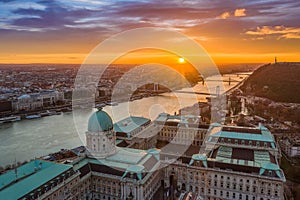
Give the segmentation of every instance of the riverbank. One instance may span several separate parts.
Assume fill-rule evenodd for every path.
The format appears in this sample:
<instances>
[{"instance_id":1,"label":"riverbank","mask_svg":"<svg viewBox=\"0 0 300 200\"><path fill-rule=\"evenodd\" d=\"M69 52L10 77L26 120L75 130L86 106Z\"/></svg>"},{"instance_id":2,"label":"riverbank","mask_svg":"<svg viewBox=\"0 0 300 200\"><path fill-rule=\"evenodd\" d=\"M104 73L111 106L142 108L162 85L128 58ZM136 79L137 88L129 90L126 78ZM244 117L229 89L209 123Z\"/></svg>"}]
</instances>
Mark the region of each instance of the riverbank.
<instances>
[{"instance_id":1,"label":"riverbank","mask_svg":"<svg viewBox=\"0 0 300 200\"><path fill-rule=\"evenodd\" d=\"M14 163L16 160L22 162L36 157L40 157L58 151L62 148L69 149L85 144L85 134L89 116L96 110L91 108L89 109L84 109L78 114L75 109L73 112L63 112L59 115L54 115L31 120L22 120L15 123L7 124L0 126L0 150L1 154L0 165L4 166L10 163ZM188 94L181 94L177 96L173 93L164 93L159 95L135 100L134 101L124 102L114 106L105 105L103 109L112 117L114 122L120 121L129 115L146 117L152 120L156 118L158 114L164 112L173 114L181 108L190 106L195 103L195 99L191 98ZM208 89L200 83L194 87L195 91L204 92L208 92ZM198 95L198 101L206 101L206 95ZM223 83L211 81L210 84L212 88ZM231 83L233 85L225 84L225 89L227 90L234 86L236 83ZM224 80L228 80L228 76L224 76ZM217 80L213 76L211 80Z\"/></svg>"}]
</instances>

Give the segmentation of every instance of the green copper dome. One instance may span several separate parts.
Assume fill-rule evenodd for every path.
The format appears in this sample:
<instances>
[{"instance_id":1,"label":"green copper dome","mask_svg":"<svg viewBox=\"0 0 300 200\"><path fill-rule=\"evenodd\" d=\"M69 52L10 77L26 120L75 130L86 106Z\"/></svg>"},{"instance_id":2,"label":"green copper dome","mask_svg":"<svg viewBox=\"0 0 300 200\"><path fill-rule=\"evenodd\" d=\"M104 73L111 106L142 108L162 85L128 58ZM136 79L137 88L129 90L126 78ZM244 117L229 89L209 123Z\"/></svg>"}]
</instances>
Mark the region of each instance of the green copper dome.
<instances>
[{"instance_id":1,"label":"green copper dome","mask_svg":"<svg viewBox=\"0 0 300 200\"><path fill-rule=\"evenodd\" d=\"M111 117L105 112L100 108L99 110L93 113L90 117L88 121L88 131L93 132L105 131L109 131L109 130L113 129L113 123Z\"/></svg>"}]
</instances>

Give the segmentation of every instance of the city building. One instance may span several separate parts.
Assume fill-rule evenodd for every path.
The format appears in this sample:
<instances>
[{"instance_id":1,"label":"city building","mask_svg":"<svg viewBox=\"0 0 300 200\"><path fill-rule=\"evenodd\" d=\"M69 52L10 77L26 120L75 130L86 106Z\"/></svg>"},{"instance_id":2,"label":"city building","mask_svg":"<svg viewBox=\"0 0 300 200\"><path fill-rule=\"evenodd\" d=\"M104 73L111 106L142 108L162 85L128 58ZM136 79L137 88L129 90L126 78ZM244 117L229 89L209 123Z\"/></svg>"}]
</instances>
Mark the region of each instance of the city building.
<instances>
[{"instance_id":1,"label":"city building","mask_svg":"<svg viewBox=\"0 0 300 200\"><path fill-rule=\"evenodd\" d=\"M189 145L189 144L198 146L202 145L204 139L208 129L209 125L202 124L200 117L194 116L186 116L170 115L166 113L162 113L154 121L155 125L159 127L158 137L157 140L162 141L171 142L174 144L181 144L185 145L185 144Z\"/></svg>"},{"instance_id":2,"label":"city building","mask_svg":"<svg viewBox=\"0 0 300 200\"><path fill-rule=\"evenodd\" d=\"M20 96L15 100L12 103L13 112L14 111L18 111L16 112L23 111L32 111L42 109L42 108L52 106L60 102L64 102L64 94L63 92L53 91L43 91L39 93L37 93L25 94Z\"/></svg>"},{"instance_id":3,"label":"city building","mask_svg":"<svg viewBox=\"0 0 300 200\"><path fill-rule=\"evenodd\" d=\"M280 155L278 147L275 142L274 138L267 128L260 126L256 128L223 126L219 124L212 124L209 129L205 140L203 150L196 154L192 155L191 159L178 159L169 165L170 155L167 160L160 162L167 165L164 172L166 184L172 175L176 181L172 183L174 188L178 190L186 190L202 194L207 199L228 199L255 200L284 199L284 187L285 177L282 170L279 167L279 161ZM170 188L170 185L165 186Z\"/></svg>"},{"instance_id":4,"label":"city building","mask_svg":"<svg viewBox=\"0 0 300 200\"><path fill-rule=\"evenodd\" d=\"M53 162L37 160L33 161L1 175L0 180L2 184L0 190L0 199L45 199L49 200L60 199L106 199L110 200L127 199L146 199L153 199L154 195L161 185L160 157L160 151L156 149L143 150L128 148L120 148L115 146L116 139L111 117L106 113L100 109L89 117L88 129L86 133L88 151L85 157L80 157L71 164L60 164Z\"/></svg>"},{"instance_id":5,"label":"city building","mask_svg":"<svg viewBox=\"0 0 300 200\"><path fill-rule=\"evenodd\" d=\"M9 200L18 199L38 199L47 196L51 196L50 200L51 199L62 199L61 196L66 198L71 195L69 188L80 180L79 172L75 172L72 165L60 164L53 162L38 160L34 160L15 169L5 173L0 176L0 199L11 199Z\"/></svg>"},{"instance_id":6,"label":"city building","mask_svg":"<svg viewBox=\"0 0 300 200\"><path fill-rule=\"evenodd\" d=\"M116 134L116 137L119 139L129 140L133 138L136 134L140 133L143 129L150 125L151 121L152 120L143 117L139 117L131 116L129 117L124 119L114 124L114 130Z\"/></svg>"},{"instance_id":7,"label":"city building","mask_svg":"<svg viewBox=\"0 0 300 200\"><path fill-rule=\"evenodd\" d=\"M153 124L152 124L150 119L142 117L130 116L114 124L114 130L116 134L117 142L117 146L122 147L128 147L138 149L142 149L146 150L155 147L156 141L156 137L155 140L150 141L149 135L145 138L142 137L143 133L147 133L146 134L151 132L153 128Z\"/></svg>"},{"instance_id":8,"label":"city building","mask_svg":"<svg viewBox=\"0 0 300 200\"><path fill-rule=\"evenodd\" d=\"M246 200L279 200L284 199L284 186L285 178L283 171L279 168L280 152L273 136L268 129L261 125L255 128L231 126L226 126L215 123L206 128L199 125L199 118L192 116L174 116L163 113L152 123L142 123L138 126L148 125L142 128L131 128L127 131L125 136L138 137L138 141L145 143L151 149L141 149L116 146L116 130L120 132L117 125L123 124L126 120L113 124L109 115L100 108L89 118L86 136L87 150L84 156L79 156L68 164L61 164L53 162L36 160L21 166L0 176L0 199L5 199L6 195L12 199L70 199L141 200L160 199L164 200L187 199L222 199L229 200L233 199ZM163 138L165 145L158 149L152 146L160 146ZM132 135L131 130L140 130ZM183 151L179 154L181 147Z\"/></svg>"},{"instance_id":9,"label":"city building","mask_svg":"<svg viewBox=\"0 0 300 200\"><path fill-rule=\"evenodd\" d=\"M6 114L11 113L12 109L12 101L10 100L4 99L0 99L0 113L2 114Z\"/></svg>"},{"instance_id":10,"label":"city building","mask_svg":"<svg viewBox=\"0 0 300 200\"><path fill-rule=\"evenodd\" d=\"M16 111L32 111L40 109L42 109L43 105L42 99L39 97L35 95L33 96L26 94L20 96L14 101L13 102L13 110Z\"/></svg>"},{"instance_id":11,"label":"city building","mask_svg":"<svg viewBox=\"0 0 300 200\"><path fill-rule=\"evenodd\" d=\"M300 139L296 140L292 140L289 138L284 138L286 139L281 139L279 142L280 145L283 152L289 157L291 157L300 156Z\"/></svg>"}]
</instances>

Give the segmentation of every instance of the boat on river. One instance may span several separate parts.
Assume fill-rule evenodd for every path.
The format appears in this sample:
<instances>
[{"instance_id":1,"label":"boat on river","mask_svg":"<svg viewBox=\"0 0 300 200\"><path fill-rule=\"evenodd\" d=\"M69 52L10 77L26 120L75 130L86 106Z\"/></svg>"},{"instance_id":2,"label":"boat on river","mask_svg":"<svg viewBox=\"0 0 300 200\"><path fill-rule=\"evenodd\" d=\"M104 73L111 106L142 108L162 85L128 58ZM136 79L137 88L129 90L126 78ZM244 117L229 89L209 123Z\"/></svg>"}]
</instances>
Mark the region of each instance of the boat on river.
<instances>
[{"instance_id":1,"label":"boat on river","mask_svg":"<svg viewBox=\"0 0 300 200\"><path fill-rule=\"evenodd\" d=\"M24 117L27 119L34 119L41 118L41 114L35 114L33 115L28 115Z\"/></svg>"},{"instance_id":2,"label":"boat on river","mask_svg":"<svg viewBox=\"0 0 300 200\"><path fill-rule=\"evenodd\" d=\"M101 104L97 104L96 103L95 108L100 108L101 107L102 108L106 106L106 104L104 103L99 103Z\"/></svg>"},{"instance_id":3,"label":"boat on river","mask_svg":"<svg viewBox=\"0 0 300 200\"><path fill-rule=\"evenodd\" d=\"M111 106L117 106L119 104L116 102L107 102L106 105Z\"/></svg>"},{"instance_id":4,"label":"boat on river","mask_svg":"<svg viewBox=\"0 0 300 200\"><path fill-rule=\"evenodd\" d=\"M21 120L21 117L19 116L8 116L10 117L6 117L0 118L0 124L5 123L13 122Z\"/></svg>"},{"instance_id":5,"label":"boat on river","mask_svg":"<svg viewBox=\"0 0 300 200\"><path fill-rule=\"evenodd\" d=\"M60 112L52 111L47 110L47 111L40 113L41 117L49 116L56 115L60 114Z\"/></svg>"}]
</instances>

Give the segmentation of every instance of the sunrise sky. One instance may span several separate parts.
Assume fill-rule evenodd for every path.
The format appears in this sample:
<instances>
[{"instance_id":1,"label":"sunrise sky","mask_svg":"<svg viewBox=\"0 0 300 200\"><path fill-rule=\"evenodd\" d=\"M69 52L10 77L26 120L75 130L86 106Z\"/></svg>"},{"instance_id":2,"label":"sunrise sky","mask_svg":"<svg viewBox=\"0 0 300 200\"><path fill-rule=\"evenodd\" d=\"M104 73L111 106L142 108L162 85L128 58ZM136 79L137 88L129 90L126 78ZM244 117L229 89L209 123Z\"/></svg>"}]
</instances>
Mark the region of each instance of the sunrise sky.
<instances>
[{"instance_id":1,"label":"sunrise sky","mask_svg":"<svg viewBox=\"0 0 300 200\"><path fill-rule=\"evenodd\" d=\"M0 63L82 63L84 59L95 46L108 37L126 30L142 27L156 27L167 28L178 31L194 39L206 49L216 63L236 63L240 62L253 63L272 62L275 56L281 61L300 61L300 22L299 18L300 10L300 1L282 0L235 1L225 0L172 0L168 1L154 0L143 0L139 1L125 0L114 1L110 0L35 0L31 1L23 0L0 0ZM140 59L148 59L149 55L163 59L170 59L169 57L161 54L161 52L148 54L144 51L128 55L127 63L138 63Z\"/></svg>"}]
</instances>

